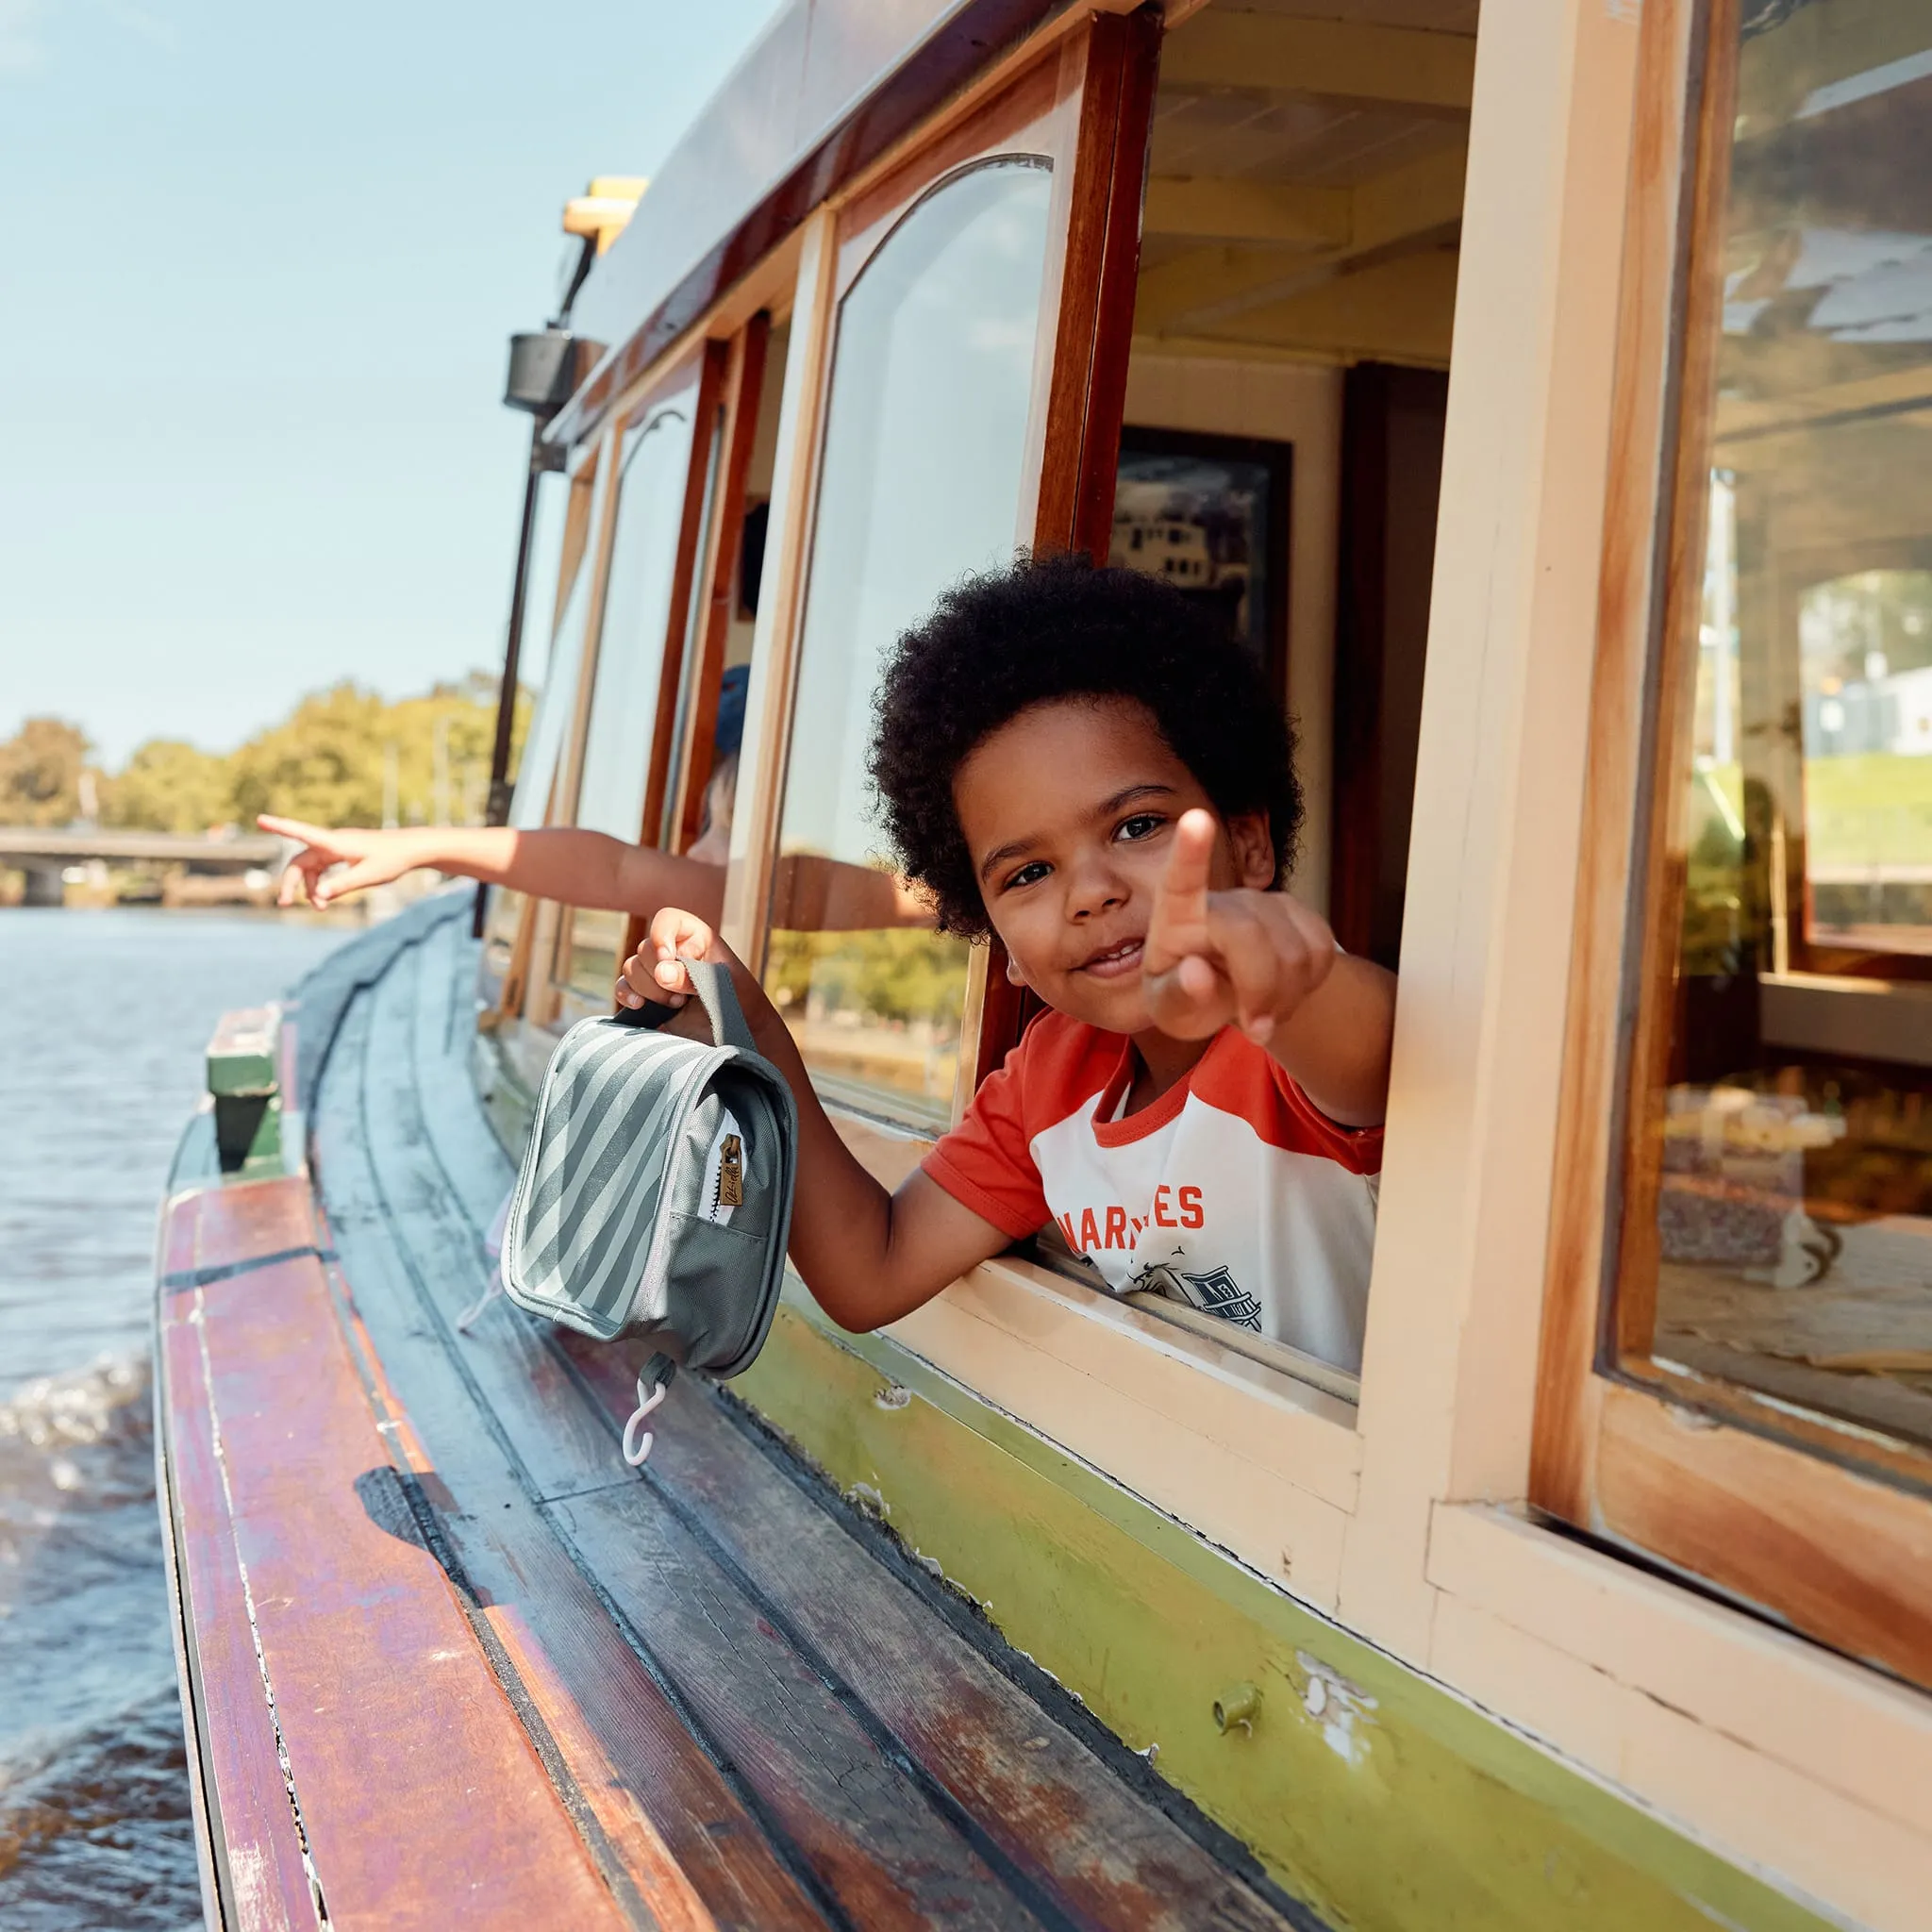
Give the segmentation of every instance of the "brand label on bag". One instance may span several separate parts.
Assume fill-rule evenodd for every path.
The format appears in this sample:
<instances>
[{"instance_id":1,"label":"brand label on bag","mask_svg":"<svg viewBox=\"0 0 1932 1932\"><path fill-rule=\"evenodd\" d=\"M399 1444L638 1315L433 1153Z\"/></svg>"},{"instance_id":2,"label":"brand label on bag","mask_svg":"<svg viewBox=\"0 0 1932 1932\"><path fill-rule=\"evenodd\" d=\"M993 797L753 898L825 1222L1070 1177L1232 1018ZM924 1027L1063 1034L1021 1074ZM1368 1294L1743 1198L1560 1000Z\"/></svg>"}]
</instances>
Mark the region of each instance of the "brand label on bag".
<instances>
[{"instance_id":1,"label":"brand label on bag","mask_svg":"<svg viewBox=\"0 0 1932 1932\"><path fill-rule=\"evenodd\" d=\"M743 1203L743 1156L741 1127L728 1109L724 1112L707 1158L706 1185L701 1198L706 1218L716 1224L728 1224L733 1211Z\"/></svg>"}]
</instances>

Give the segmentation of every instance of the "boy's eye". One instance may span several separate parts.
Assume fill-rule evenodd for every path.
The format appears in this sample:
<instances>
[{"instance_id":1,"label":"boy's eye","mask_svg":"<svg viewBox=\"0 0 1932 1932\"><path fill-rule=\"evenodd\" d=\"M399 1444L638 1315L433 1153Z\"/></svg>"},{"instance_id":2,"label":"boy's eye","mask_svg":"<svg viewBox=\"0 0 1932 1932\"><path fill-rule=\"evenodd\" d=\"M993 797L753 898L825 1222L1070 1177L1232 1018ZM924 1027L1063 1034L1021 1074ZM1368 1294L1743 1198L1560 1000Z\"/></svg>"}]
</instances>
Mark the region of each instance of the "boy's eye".
<instances>
[{"instance_id":1,"label":"boy's eye","mask_svg":"<svg viewBox=\"0 0 1932 1932\"><path fill-rule=\"evenodd\" d=\"M1031 861L1018 869L1006 879L1005 886L1007 890L1027 886L1046 876L1050 869L1044 861Z\"/></svg>"},{"instance_id":2,"label":"boy's eye","mask_svg":"<svg viewBox=\"0 0 1932 1932\"><path fill-rule=\"evenodd\" d=\"M1126 841L1141 841L1152 836L1167 823L1163 815L1156 813L1138 813L1123 821L1116 831L1116 838Z\"/></svg>"}]
</instances>

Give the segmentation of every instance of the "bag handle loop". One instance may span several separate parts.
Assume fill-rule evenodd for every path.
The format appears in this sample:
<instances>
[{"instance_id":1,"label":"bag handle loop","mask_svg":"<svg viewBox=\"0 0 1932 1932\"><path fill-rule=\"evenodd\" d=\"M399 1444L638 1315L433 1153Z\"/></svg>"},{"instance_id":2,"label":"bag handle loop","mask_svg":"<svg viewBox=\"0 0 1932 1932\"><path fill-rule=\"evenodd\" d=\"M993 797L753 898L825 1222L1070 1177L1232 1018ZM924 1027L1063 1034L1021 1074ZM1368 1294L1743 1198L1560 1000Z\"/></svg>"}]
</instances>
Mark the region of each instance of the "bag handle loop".
<instances>
[{"instance_id":1,"label":"bag handle loop","mask_svg":"<svg viewBox=\"0 0 1932 1932\"><path fill-rule=\"evenodd\" d=\"M735 991L729 969L722 965L686 958L681 961L710 1024L714 1044L755 1054L757 1047Z\"/></svg>"},{"instance_id":2,"label":"bag handle loop","mask_svg":"<svg viewBox=\"0 0 1932 1932\"><path fill-rule=\"evenodd\" d=\"M709 1024L714 1044L754 1054L758 1050L736 994L728 968L679 956ZM672 1004L647 998L641 1008L620 1008L611 1017L623 1025L654 1029L661 1026L678 1010Z\"/></svg>"}]
</instances>

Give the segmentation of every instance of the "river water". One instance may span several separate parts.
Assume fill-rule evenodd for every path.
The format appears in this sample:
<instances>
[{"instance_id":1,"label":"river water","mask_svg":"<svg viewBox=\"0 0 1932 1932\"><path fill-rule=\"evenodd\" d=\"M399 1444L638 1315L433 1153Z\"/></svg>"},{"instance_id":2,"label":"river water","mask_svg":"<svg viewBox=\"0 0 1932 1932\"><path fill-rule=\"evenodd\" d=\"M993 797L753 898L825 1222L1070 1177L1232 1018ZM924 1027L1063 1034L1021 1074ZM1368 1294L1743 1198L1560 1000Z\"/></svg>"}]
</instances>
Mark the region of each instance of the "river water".
<instances>
[{"instance_id":1,"label":"river water","mask_svg":"<svg viewBox=\"0 0 1932 1932\"><path fill-rule=\"evenodd\" d=\"M149 1385L149 1329L155 1213L175 1141L202 1089L202 1051L220 1012L279 995L350 933L339 921L206 911L0 909L0 1926L10 1932L142 1932L199 1925L201 1910L154 1488Z\"/></svg>"}]
</instances>

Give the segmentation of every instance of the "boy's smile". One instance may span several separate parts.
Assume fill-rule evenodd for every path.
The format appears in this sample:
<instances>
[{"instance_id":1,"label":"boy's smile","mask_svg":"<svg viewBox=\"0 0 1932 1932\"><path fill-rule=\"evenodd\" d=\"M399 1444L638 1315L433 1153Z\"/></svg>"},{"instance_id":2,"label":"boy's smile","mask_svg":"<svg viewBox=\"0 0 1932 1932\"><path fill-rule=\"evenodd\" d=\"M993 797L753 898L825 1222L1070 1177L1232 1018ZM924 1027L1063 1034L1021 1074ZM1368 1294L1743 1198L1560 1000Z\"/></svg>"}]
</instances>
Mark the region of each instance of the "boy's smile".
<instances>
[{"instance_id":1,"label":"boy's smile","mask_svg":"<svg viewBox=\"0 0 1932 1932\"><path fill-rule=\"evenodd\" d=\"M1109 1031L1140 1036L1152 1028L1141 982L1141 957L1154 902L1167 865L1175 823L1188 808L1215 809L1202 787L1167 742L1147 709L1132 700L1074 697L1034 705L991 733L960 763L954 781L954 801L991 924L1008 949L1010 975L1060 1011ZM1257 813L1220 823L1210 880L1215 890L1272 885L1275 863L1264 816Z\"/></svg>"}]
</instances>

